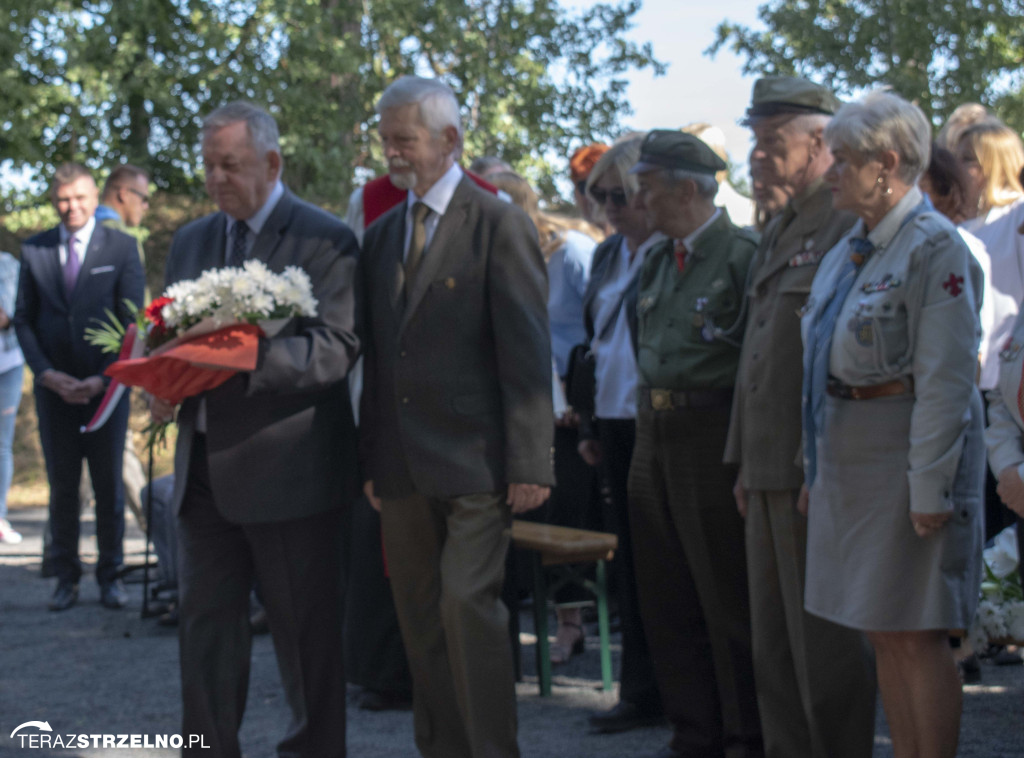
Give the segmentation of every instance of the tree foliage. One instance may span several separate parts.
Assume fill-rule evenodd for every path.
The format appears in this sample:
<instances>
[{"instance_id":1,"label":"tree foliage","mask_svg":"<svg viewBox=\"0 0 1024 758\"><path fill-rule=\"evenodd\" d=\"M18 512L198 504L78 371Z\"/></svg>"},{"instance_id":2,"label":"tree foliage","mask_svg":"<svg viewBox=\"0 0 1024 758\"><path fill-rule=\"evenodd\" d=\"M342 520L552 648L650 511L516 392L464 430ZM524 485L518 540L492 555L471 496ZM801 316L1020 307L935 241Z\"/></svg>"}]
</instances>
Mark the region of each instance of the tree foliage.
<instances>
[{"instance_id":1,"label":"tree foliage","mask_svg":"<svg viewBox=\"0 0 1024 758\"><path fill-rule=\"evenodd\" d=\"M849 95L885 83L906 98L915 101L937 125L957 106L966 102L979 102L993 109L1018 129L1024 128L1024 75L1020 66L1024 56L1024 2L1020 0L774 0L759 7L758 14L767 31L759 31L727 21L718 26L716 42L706 51L712 55L726 46L745 59L744 71L750 73L802 75L831 85L839 94Z\"/></svg>"},{"instance_id":2,"label":"tree foliage","mask_svg":"<svg viewBox=\"0 0 1024 758\"><path fill-rule=\"evenodd\" d=\"M200 118L218 105L241 97L266 105L280 122L287 180L310 198L327 203L341 202L351 190L356 167L378 173L383 165L375 143L373 106L381 91L401 73L437 76L453 86L465 107L467 157L496 153L551 191L550 173L564 170L564 155L583 142L614 137L627 110L623 74L632 69L663 69L648 45L636 45L625 38L641 0L609 0L572 13L553 0L45 0L6 0L0 32L0 152L6 167L43 180L61 161L79 160L98 170L126 160L148 168L161 190L196 193Z\"/></svg>"}]
</instances>

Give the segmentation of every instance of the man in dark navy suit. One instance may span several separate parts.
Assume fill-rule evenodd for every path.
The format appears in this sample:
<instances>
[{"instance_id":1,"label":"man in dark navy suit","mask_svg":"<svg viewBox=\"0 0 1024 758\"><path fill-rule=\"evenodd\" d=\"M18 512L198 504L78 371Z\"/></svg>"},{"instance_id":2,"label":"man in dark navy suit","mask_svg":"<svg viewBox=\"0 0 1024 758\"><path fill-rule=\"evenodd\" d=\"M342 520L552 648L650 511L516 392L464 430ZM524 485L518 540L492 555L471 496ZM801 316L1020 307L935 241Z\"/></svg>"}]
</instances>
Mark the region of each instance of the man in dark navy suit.
<instances>
[{"instance_id":1,"label":"man in dark navy suit","mask_svg":"<svg viewBox=\"0 0 1024 758\"><path fill-rule=\"evenodd\" d=\"M66 610L76 603L82 567L78 554L80 507L78 493L83 457L87 460L96 498L96 527L99 557L95 571L103 606L117 610L125 604L125 590L116 576L123 559L124 499L121 475L123 450L129 412L128 394L123 395L109 419L99 430L83 434L81 430L96 412L109 380L102 373L115 358L85 341L84 330L113 312L123 324L131 319L126 301L142 306L144 278L135 240L124 233L97 225L93 216L98 203L98 189L88 171L79 164L66 164L57 169L51 187L51 197L61 220L61 225L28 239L22 246L22 264L14 322L23 353L35 377L35 394L40 436L50 489L50 521L53 570L59 580L49 609Z\"/></svg>"}]
</instances>

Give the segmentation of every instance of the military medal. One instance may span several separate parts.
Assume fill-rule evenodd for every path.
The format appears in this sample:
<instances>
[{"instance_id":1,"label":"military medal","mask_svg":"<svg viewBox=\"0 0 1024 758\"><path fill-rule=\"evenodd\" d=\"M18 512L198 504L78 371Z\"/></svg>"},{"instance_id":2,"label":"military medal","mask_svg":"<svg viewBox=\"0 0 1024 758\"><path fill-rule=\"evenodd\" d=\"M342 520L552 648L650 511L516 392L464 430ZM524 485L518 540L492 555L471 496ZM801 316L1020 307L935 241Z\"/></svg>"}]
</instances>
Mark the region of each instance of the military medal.
<instances>
[{"instance_id":1,"label":"military medal","mask_svg":"<svg viewBox=\"0 0 1024 758\"><path fill-rule=\"evenodd\" d=\"M901 280L895 277L891 273L884 275L882 279L876 282L865 282L860 288L863 293L874 293L886 291L898 287L902 284Z\"/></svg>"}]
</instances>

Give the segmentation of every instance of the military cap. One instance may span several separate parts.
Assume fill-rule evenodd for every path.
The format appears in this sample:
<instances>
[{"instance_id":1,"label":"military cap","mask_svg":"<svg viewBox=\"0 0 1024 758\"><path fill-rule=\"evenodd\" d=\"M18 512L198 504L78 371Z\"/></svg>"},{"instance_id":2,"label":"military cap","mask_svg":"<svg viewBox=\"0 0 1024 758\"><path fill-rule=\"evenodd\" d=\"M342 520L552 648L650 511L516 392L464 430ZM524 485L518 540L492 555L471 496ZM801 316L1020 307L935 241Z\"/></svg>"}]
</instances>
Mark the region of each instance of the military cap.
<instances>
[{"instance_id":1,"label":"military cap","mask_svg":"<svg viewBox=\"0 0 1024 758\"><path fill-rule=\"evenodd\" d=\"M756 81L753 88L751 104L742 123L749 126L761 118L785 114L797 115L808 114L833 115L842 104L829 89L802 78L782 76L763 77Z\"/></svg>"},{"instance_id":2,"label":"military cap","mask_svg":"<svg viewBox=\"0 0 1024 758\"><path fill-rule=\"evenodd\" d=\"M673 130L651 130L642 142L639 160L629 173L639 173L662 169L677 169L712 175L727 168L727 164L701 139L693 135Z\"/></svg>"}]
</instances>

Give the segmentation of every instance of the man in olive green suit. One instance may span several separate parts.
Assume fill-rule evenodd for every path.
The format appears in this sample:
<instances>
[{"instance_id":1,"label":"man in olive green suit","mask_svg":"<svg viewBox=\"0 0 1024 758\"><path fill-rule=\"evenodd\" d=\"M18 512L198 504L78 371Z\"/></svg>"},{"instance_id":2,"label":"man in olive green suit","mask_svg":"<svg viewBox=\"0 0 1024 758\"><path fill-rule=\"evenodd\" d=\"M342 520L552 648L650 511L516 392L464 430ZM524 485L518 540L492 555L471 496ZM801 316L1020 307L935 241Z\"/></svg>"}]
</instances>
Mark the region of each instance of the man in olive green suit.
<instances>
[{"instance_id":1,"label":"man in olive green suit","mask_svg":"<svg viewBox=\"0 0 1024 758\"><path fill-rule=\"evenodd\" d=\"M756 139L750 163L768 182L783 189L790 200L767 227L753 263L746 301L747 319L725 461L742 466L734 490L737 505L745 520L754 661L766 756L773 758L868 758L872 753L875 688L874 669L862 634L809 614L803 608L807 518L798 508L799 493L804 480L800 455L802 351L799 311L806 301L819 261L856 220L852 213L832 210L831 192L822 177L833 161L822 132L839 103L829 90L803 79L771 76L757 81L746 120Z\"/></svg>"},{"instance_id":2,"label":"man in olive green suit","mask_svg":"<svg viewBox=\"0 0 1024 758\"><path fill-rule=\"evenodd\" d=\"M758 235L732 225L726 212L712 204L718 188L714 175L726 166L698 137L673 131L654 130L645 138L637 166L641 202L654 228L672 238L649 252L640 275L638 299L638 355L639 383L636 443L628 484L640 609L666 714L673 728L673 739L657 758L760 757L761 739L753 677L742 520L732 505L731 488L737 470L722 461L742 332L741 297Z\"/></svg>"}]
</instances>

